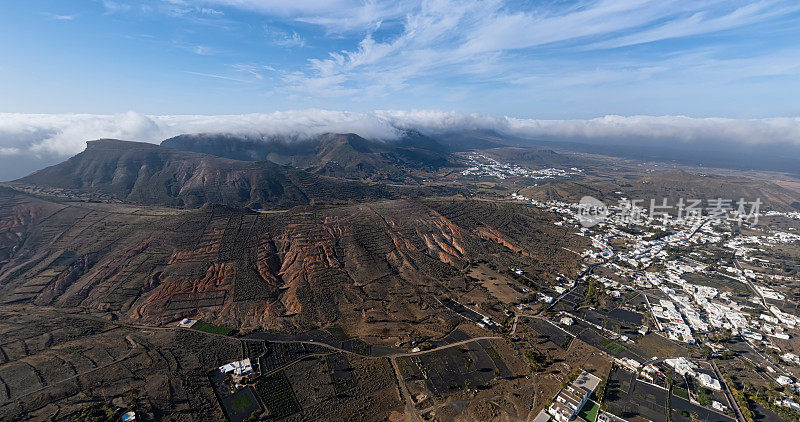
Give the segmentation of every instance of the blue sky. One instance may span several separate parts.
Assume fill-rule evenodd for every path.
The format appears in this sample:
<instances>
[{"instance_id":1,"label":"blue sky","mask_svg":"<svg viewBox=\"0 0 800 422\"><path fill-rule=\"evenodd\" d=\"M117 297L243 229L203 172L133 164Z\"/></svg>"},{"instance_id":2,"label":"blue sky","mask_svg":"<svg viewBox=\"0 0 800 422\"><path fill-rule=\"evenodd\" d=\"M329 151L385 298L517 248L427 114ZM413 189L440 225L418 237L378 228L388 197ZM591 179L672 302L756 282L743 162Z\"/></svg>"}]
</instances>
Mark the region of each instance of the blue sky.
<instances>
[{"instance_id":1,"label":"blue sky","mask_svg":"<svg viewBox=\"0 0 800 422\"><path fill-rule=\"evenodd\" d=\"M318 108L362 112L378 109L436 109L540 119L585 119L608 115L685 115L695 117L757 118L800 115L800 2L775 0L749 1L723 0L459 1L246 0L52 1L25 0L0 2L0 113L124 113L131 110L147 114L219 114L268 113L278 110Z\"/></svg>"}]
</instances>

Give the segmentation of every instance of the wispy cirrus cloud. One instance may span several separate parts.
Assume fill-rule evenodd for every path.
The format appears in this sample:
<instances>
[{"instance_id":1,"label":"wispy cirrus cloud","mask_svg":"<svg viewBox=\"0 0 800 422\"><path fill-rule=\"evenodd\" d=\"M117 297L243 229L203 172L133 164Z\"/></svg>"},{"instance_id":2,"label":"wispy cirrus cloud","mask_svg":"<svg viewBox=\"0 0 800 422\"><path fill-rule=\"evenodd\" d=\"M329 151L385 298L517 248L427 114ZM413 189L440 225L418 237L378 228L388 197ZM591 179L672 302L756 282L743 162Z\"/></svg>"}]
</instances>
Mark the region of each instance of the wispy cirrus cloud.
<instances>
[{"instance_id":1,"label":"wispy cirrus cloud","mask_svg":"<svg viewBox=\"0 0 800 422\"><path fill-rule=\"evenodd\" d=\"M291 48L292 47L297 47L301 48L306 46L306 40L302 36L295 31L287 31L273 27L269 25L265 25L264 29L271 43L279 46Z\"/></svg>"},{"instance_id":2,"label":"wispy cirrus cloud","mask_svg":"<svg viewBox=\"0 0 800 422\"><path fill-rule=\"evenodd\" d=\"M79 15L75 14L70 15L60 14L48 13L50 12L44 14L54 20L61 21L72 21Z\"/></svg>"},{"instance_id":3,"label":"wispy cirrus cloud","mask_svg":"<svg viewBox=\"0 0 800 422\"><path fill-rule=\"evenodd\" d=\"M515 8L502 1L457 1L440 0L402 3L405 13L399 23L403 28L395 34L378 38L381 22L398 18L396 13L370 19L379 24L372 26L362 23L366 34L355 48L328 52L328 57L308 59L308 68L295 71L286 80L293 88L310 93L385 93L402 89L417 78L459 75L485 81L504 76L510 72L530 71L529 64L542 54L555 52L606 49L719 32L789 15L800 10L796 3L778 0L767 0L755 3L732 1L701 0L690 2L671 0L664 1L640 0L616 1L606 0L535 4L527 8ZM297 9L295 19L311 22L307 10ZM342 30L349 28L348 24L342 24ZM324 25L334 25L330 19ZM645 67L655 67L649 61Z\"/></svg>"},{"instance_id":4,"label":"wispy cirrus cloud","mask_svg":"<svg viewBox=\"0 0 800 422\"><path fill-rule=\"evenodd\" d=\"M740 36L732 43L716 43L708 35L729 35L761 24L756 39L766 38L782 24L796 27L800 17L800 4L792 0L573 0L550 2L521 2L510 0L239 0L164 0L153 2L119 4L111 0L105 0L108 11L141 10L203 22L219 23L221 16L239 31L265 29L267 46L285 47L291 60L277 64L256 52L250 56L232 49L237 62L262 62L274 67L279 75L269 90L309 98L354 97L385 98L397 93L406 93L426 83L430 90L444 91L440 97L451 96L450 86L504 88L525 87L530 92L547 88L542 81L561 87L584 85L602 86L617 75L632 75L640 80L668 78L670 73L698 72L706 65L719 69L726 64L736 66L736 60L762 60L776 56L771 49L783 48L792 58L800 52L800 47L777 46L766 48L737 49L734 45L750 42L751 36ZM694 51L701 46L717 54L705 54L706 62L693 63L689 69L668 67L682 57L698 57ZM195 53L205 55L216 51L199 43ZM195 69L199 72L226 75L221 69L227 62L212 71ZM246 21L236 22L234 16L248 14ZM702 45L685 41L704 38ZM627 60L623 68L614 68L623 59ZM725 68L727 74L735 73L735 68ZM254 24L261 17L266 23Z\"/></svg>"},{"instance_id":5,"label":"wispy cirrus cloud","mask_svg":"<svg viewBox=\"0 0 800 422\"><path fill-rule=\"evenodd\" d=\"M232 77L230 76L215 74L199 72L191 71L185 71L185 73L197 76L224 80L245 83L252 83L253 81L248 79Z\"/></svg>"},{"instance_id":6,"label":"wispy cirrus cloud","mask_svg":"<svg viewBox=\"0 0 800 422\"><path fill-rule=\"evenodd\" d=\"M372 27L376 22L401 17L412 10L420 1L399 0L395 1L380 0L376 1L350 0L297 0L293 1L273 0L200 0L201 3L233 8L286 19L290 21L301 22L321 26L331 33L340 33L352 31L361 31L366 27Z\"/></svg>"},{"instance_id":7,"label":"wispy cirrus cloud","mask_svg":"<svg viewBox=\"0 0 800 422\"><path fill-rule=\"evenodd\" d=\"M776 0L763 0L756 2L745 4L719 14L704 10L698 10L686 15L656 26L642 29L631 34L613 38L599 43L590 44L587 48L614 48L647 43L664 40L717 32L766 21L772 18L788 15L800 11L800 3L786 3Z\"/></svg>"}]
</instances>

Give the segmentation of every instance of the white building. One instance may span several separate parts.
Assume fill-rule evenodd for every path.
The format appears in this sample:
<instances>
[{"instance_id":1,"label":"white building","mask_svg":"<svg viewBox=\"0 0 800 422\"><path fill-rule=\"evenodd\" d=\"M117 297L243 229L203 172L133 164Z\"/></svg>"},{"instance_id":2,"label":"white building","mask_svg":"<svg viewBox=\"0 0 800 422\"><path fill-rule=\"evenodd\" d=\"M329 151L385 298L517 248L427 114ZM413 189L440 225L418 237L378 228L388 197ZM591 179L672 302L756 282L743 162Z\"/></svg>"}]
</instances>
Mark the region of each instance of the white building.
<instances>
[{"instance_id":1,"label":"white building","mask_svg":"<svg viewBox=\"0 0 800 422\"><path fill-rule=\"evenodd\" d=\"M242 377L246 375L251 374L253 370L250 359L248 358L242 360L229 363L219 367L220 372L227 374L231 372L234 377Z\"/></svg>"},{"instance_id":2,"label":"white building","mask_svg":"<svg viewBox=\"0 0 800 422\"><path fill-rule=\"evenodd\" d=\"M665 359L665 362L675 370L675 372L681 375L692 375L695 373L696 365L685 357L677 357L679 358Z\"/></svg>"},{"instance_id":3,"label":"white building","mask_svg":"<svg viewBox=\"0 0 800 422\"><path fill-rule=\"evenodd\" d=\"M565 388L560 391L548 408L548 412L557 422L567 422L575 418L583 406L600 383L601 379L587 372L581 372L577 379Z\"/></svg>"},{"instance_id":4,"label":"white building","mask_svg":"<svg viewBox=\"0 0 800 422\"><path fill-rule=\"evenodd\" d=\"M719 391L721 391L721 386L719 381L709 375L704 373L700 373L697 377L700 384L704 387Z\"/></svg>"}]
</instances>

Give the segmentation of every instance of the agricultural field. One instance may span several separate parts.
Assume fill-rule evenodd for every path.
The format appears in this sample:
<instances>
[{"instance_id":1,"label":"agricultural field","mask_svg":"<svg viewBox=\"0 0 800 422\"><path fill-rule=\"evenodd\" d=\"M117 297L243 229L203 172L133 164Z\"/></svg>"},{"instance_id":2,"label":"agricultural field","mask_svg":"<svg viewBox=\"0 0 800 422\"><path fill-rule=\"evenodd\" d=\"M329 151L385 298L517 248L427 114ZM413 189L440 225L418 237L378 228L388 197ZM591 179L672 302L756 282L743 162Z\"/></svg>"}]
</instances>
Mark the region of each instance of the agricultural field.
<instances>
[{"instance_id":1,"label":"agricultural field","mask_svg":"<svg viewBox=\"0 0 800 422\"><path fill-rule=\"evenodd\" d=\"M637 380L635 374L621 368L615 368L612 372L607 385L604 400L608 407L609 411L626 419L634 421L655 420L664 420L666 416L668 391L650 384Z\"/></svg>"},{"instance_id":2,"label":"agricultural field","mask_svg":"<svg viewBox=\"0 0 800 422\"><path fill-rule=\"evenodd\" d=\"M259 414L262 410L252 388L246 387L231 395L227 396L222 399L222 405L225 409L226 417L231 421L245 421L254 413Z\"/></svg>"},{"instance_id":3,"label":"agricultural field","mask_svg":"<svg viewBox=\"0 0 800 422\"><path fill-rule=\"evenodd\" d=\"M399 358L403 362L402 367L406 368L409 380L423 378L430 395L443 396L465 389L480 388L485 386L503 372L496 364L485 348L477 342L472 342L464 345L409 358ZM503 366L501 358L499 362Z\"/></svg>"},{"instance_id":4,"label":"agricultural field","mask_svg":"<svg viewBox=\"0 0 800 422\"><path fill-rule=\"evenodd\" d=\"M216 326L202 321L198 321L192 325L192 329L212 334L227 335L231 334L234 330L230 328Z\"/></svg>"},{"instance_id":5,"label":"agricultural field","mask_svg":"<svg viewBox=\"0 0 800 422\"><path fill-rule=\"evenodd\" d=\"M124 408L134 406L141 415L166 419L185 417L203 417L224 418L204 369L239 356L240 347L237 341L190 330L143 330L115 323L98 316L80 312L70 314L39 308L35 310L23 305L13 305L0 309L0 331L4 339L0 347L2 359L0 366L0 419L11 420L24 414L35 419L67 419L84 409L88 402L101 402Z\"/></svg>"},{"instance_id":6,"label":"agricultural field","mask_svg":"<svg viewBox=\"0 0 800 422\"><path fill-rule=\"evenodd\" d=\"M273 418L278 419L286 417L301 411L300 405L298 403L291 385L284 372L281 371L263 378L255 384L255 390L264 405L269 416Z\"/></svg>"},{"instance_id":7,"label":"agricultural field","mask_svg":"<svg viewBox=\"0 0 800 422\"><path fill-rule=\"evenodd\" d=\"M554 344L563 348L563 349L567 349L572 341L575 337L570 333L566 331L562 328L557 326L548 320L536 317L525 317L521 320L533 329L533 330L546 338Z\"/></svg>"}]
</instances>

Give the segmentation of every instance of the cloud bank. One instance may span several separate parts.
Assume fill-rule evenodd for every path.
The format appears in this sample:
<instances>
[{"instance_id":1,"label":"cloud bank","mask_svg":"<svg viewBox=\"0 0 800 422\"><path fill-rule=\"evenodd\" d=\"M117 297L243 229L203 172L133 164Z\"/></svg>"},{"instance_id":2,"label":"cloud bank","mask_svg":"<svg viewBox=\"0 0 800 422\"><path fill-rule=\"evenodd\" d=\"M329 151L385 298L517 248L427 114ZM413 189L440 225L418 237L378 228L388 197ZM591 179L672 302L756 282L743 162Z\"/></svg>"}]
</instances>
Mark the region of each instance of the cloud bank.
<instances>
[{"instance_id":1,"label":"cloud bank","mask_svg":"<svg viewBox=\"0 0 800 422\"><path fill-rule=\"evenodd\" d=\"M84 150L87 139L110 138L156 143L173 136L186 133L235 133L274 136L308 137L331 132L337 133L354 132L365 138L387 140L396 139L405 130L415 130L432 135L464 131L487 130L522 138L588 141L611 141L636 145L657 142L752 144L777 144L800 145L800 118L792 117L756 119L696 118L681 116L618 116L612 115L585 120L540 120L432 110L380 110L364 113L313 109L262 114L225 115L146 115L131 111L126 113L109 115L79 114L32 114L0 113L0 155L31 154L70 156Z\"/></svg>"},{"instance_id":2,"label":"cloud bank","mask_svg":"<svg viewBox=\"0 0 800 422\"><path fill-rule=\"evenodd\" d=\"M682 116L607 116L586 120L538 120L432 110L379 110L365 113L325 110L300 110L258 114L228 115L144 115L133 111L115 115L71 114L32 114L0 113L0 158L27 163L53 163L82 151L87 140L109 138L158 143L164 139L184 133L235 133L302 138L330 132L338 133L353 132L369 139L394 140L406 130L415 130L432 135L477 130L492 131L503 135L541 140L564 140L593 143L610 143L637 147L662 145L711 148L767 145L771 148L783 146L794 148L800 146L800 118L731 119L727 118L694 118ZM37 168L16 169L15 177L22 175ZM0 178L9 178L8 170Z\"/></svg>"}]
</instances>

